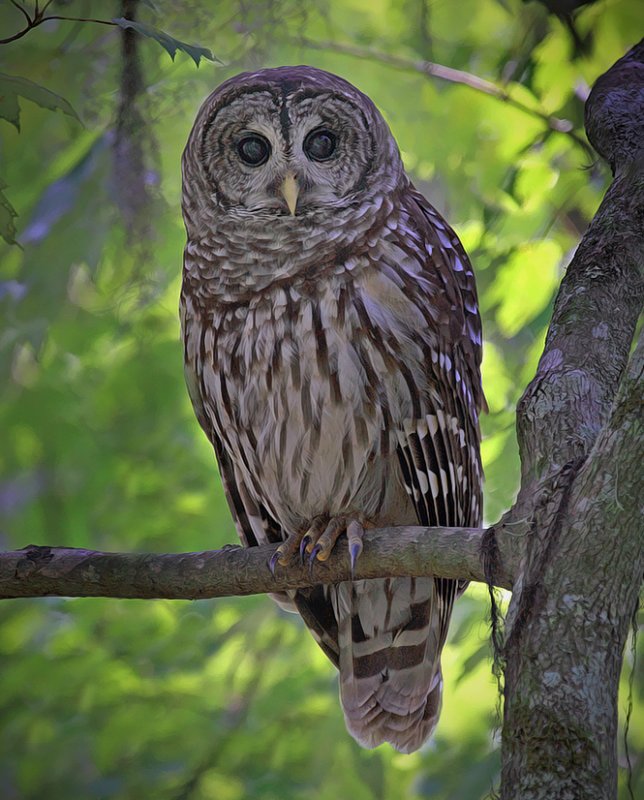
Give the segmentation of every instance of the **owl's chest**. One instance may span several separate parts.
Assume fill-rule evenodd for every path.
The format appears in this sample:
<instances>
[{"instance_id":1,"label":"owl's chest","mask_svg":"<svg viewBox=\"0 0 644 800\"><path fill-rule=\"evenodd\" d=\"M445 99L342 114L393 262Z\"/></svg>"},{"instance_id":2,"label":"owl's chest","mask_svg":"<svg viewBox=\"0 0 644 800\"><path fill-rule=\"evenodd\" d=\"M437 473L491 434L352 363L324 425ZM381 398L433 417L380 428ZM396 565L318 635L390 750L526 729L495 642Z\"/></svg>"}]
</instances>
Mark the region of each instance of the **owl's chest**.
<instances>
[{"instance_id":1,"label":"owl's chest","mask_svg":"<svg viewBox=\"0 0 644 800\"><path fill-rule=\"evenodd\" d=\"M270 303L232 310L204 321L191 346L189 329L185 326L187 349L197 353L197 375L205 413L244 479L262 501L270 499L279 517L295 525L298 514L307 516L330 511L336 513L353 506L364 508L380 500L395 460L396 425L406 414L410 399L399 374L388 357L384 343L367 334L359 314L349 297L330 287L313 298L296 297L292 291L279 291Z\"/></svg>"},{"instance_id":2,"label":"owl's chest","mask_svg":"<svg viewBox=\"0 0 644 800\"><path fill-rule=\"evenodd\" d=\"M368 394L377 395L382 376L371 374L372 387L364 386L364 357L358 345L359 332L356 323L346 309L338 308L338 298L330 291L313 298L293 297L293 291L278 292L272 302L238 310L221 319L204 337L207 351L210 342L212 349L212 368L204 367L204 387L222 411L222 425L242 438L250 432L256 457L263 462L274 460L284 464L304 459L310 461L327 448L337 449L356 426L355 417L363 417L368 428L376 425L376 404L369 401ZM364 435L363 447L370 447L370 435Z\"/></svg>"}]
</instances>

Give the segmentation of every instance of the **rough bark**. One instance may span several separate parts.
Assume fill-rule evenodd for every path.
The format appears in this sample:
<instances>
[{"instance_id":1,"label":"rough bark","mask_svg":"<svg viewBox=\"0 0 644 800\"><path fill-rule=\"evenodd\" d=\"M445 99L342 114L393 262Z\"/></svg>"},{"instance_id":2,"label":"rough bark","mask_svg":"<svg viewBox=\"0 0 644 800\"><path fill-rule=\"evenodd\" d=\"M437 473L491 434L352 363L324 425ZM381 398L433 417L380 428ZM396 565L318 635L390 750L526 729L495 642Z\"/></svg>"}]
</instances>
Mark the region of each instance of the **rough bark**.
<instances>
[{"instance_id":1,"label":"rough bark","mask_svg":"<svg viewBox=\"0 0 644 800\"><path fill-rule=\"evenodd\" d=\"M644 445L641 423L644 345L634 353L627 375L622 378L643 298L644 248L644 63L644 43L640 43L599 80L586 106L588 132L617 175L563 280L538 372L518 406L517 422L522 461L522 486L514 513L522 509L530 520L530 533L509 610L504 651L505 669L502 800L535 800L543 798L602 800L617 797L616 741L618 681L629 620L634 610L644 567L640 515L637 499Z\"/></svg>"},{"instance_id":2,"label":"rough bark","mask_svg":"<svg viewBox=\"0 0 644 800\"><path fill-rule=\"evenodd\" d=\"M103 553L84 549L40 547L32 545L22 550L0 554L0 598L47 596L103 596L127 598L153 598L196 599L269 592L347 580L350 576L348 552L340 546L325 563L316 562L312 567L298 565L284 569L278 566L274 578L267 565L276 547L271 545L248 549L232 546L219 551L176 554ZM393 576L415 576L431 574L485 582L485 565L481 558L481 544L487 534L481 529L467 529L400 527L369 531L354 574L358 579ZM511 573L506 568L496 576L500 586L512 588Z\"/></svg>"},{"instance_id":3,"label":"rough bark","mask_svg":"<svg viewBox=\"0 0 644 800\"><path fill-rule=\"evenodd\" d=\"M538 518L547 555L542 550L539 581L513 595L513 621L506 644L505 707L503 734L503 798L606 799L616 797L617 777L616 740L618 683L629 622L635 608L644 566L641 513L637 500L644 457L641 404L644 381L644 340L640 345L622 385L611 418L598 437L588 458L570 469L570 480L562 485L558 505L553 503Z\"/></svg>"},{"instance_id":4,"label":"rough bark","mask_svg":"<svg viewBox=\"0 0 644 800\"><path fill-rule=\"evenodd\" d=\"M145 84L139 50L140 35L131 29L120 30L122 62L119 91L119 99L114 131L113 150L113 170L112 191L122 216L129 242L139 244L150 235L150 208L152 200L149 182L149 168L150 132L141 109L141 103ZM120 0L120 16L129 20L136 20L138 0Z\"/></svg>"}]
</instances>

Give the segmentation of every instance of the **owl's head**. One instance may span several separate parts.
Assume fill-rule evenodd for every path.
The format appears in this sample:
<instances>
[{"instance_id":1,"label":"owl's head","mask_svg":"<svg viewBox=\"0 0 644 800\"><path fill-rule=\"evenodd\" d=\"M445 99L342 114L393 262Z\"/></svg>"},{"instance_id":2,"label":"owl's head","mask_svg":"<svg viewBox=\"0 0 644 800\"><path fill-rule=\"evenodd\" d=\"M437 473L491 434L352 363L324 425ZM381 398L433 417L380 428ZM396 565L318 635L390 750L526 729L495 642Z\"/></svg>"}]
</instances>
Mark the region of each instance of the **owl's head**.
<instances>
[{"instance_id":1,"label":"owl's head","mask_svg":"<svg viewBox=\"0 0 644 800\"><path fill-rule=\"evenodd\" d=\"M240 222L271 221L280 226L317 219L339 209L361 206L377 195L389 194L400 183L404 174L398 149L386 123L370 99L345 80L321 70L305 66L268 69L235 76L218 87L202 105L187 143L183 163L186 222L190 227L191 207L218 218L223 214Z\"/></svg>"}]
</instances>

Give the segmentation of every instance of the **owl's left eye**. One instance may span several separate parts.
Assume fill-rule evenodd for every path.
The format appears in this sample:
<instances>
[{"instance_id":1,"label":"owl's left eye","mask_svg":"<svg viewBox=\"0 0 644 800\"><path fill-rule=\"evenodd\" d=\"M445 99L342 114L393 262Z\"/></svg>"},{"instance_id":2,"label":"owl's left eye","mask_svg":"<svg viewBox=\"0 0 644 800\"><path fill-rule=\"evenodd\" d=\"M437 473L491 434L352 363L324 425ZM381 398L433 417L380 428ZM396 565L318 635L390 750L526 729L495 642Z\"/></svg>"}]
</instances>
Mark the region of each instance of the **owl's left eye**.
<instances>
[{"instance_id":1,"label":"owl's left eye","mask_svg":"<svg viewBox=\"0 0 644 800\"><path fill-rule=\"evenodd\" d=\"M305 138L303 148L305 153L311 160L318 161L326 161L332 157L336 149L337 139L334 133L327 129L322 128L311 131Z\"/></svg>"},{"instance_id":2,"label":"owl's left eye","mask_svg":"<svg viewBox=\"0 0 644 800\"><path fill-rule=\"evenodd\" d=\"M266 138L258 134L252 134L244 137L238 142L237 149L239 155L242 161L246 164L253 167L262 165L267 161L271 151L270 144Z\"/></svg>"}]
</instances>

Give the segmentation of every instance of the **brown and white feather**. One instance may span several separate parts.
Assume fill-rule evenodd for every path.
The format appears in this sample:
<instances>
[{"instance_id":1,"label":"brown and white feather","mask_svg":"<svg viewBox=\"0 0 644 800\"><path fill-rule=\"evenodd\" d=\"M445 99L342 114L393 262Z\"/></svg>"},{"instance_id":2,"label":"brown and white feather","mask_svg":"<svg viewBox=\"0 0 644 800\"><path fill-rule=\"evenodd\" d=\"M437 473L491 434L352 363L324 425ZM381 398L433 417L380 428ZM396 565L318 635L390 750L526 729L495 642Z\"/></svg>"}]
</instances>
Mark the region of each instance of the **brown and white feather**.
<instances>
[{"instance_id":1,"label":"brown and white feather","mask_svg":"<svg viewBox=\"0 0 644 800\"><path fill-rule=\"evenodd\" d=\"M484 404L480 381L481 331L472 267L453 230L409 182L386 124L370 100L340 78L301 66L263 71L229 80L203 104L184 154L184 216L188 233L181 304L187 382L197 417L215 449L226 493L242 542L248 546L277 541L303 528L318 515L358 517L373 525L478 525L482 513L478 414ZM367 748L387 741L402 752L414 751L427 739L438 719L442 682L439 653L445 641L453 602L464 586L453 580L403 578L349 582L294 592L276 599L297 610L339 672L341 698L349 731ZM339 165L334 185L347 186L337 199L328 187L294 218L271 204L257 211L257 187L246 199L229 162L211 163L227 141L216 125L233 125L235 111L248 128L256 112L268 127L276 119L272 142L290 158L302 126L339 116L338 125L354 125L352 166ZM315 172L310 184L324 180Z\"/></svg>"}]
</instances>

